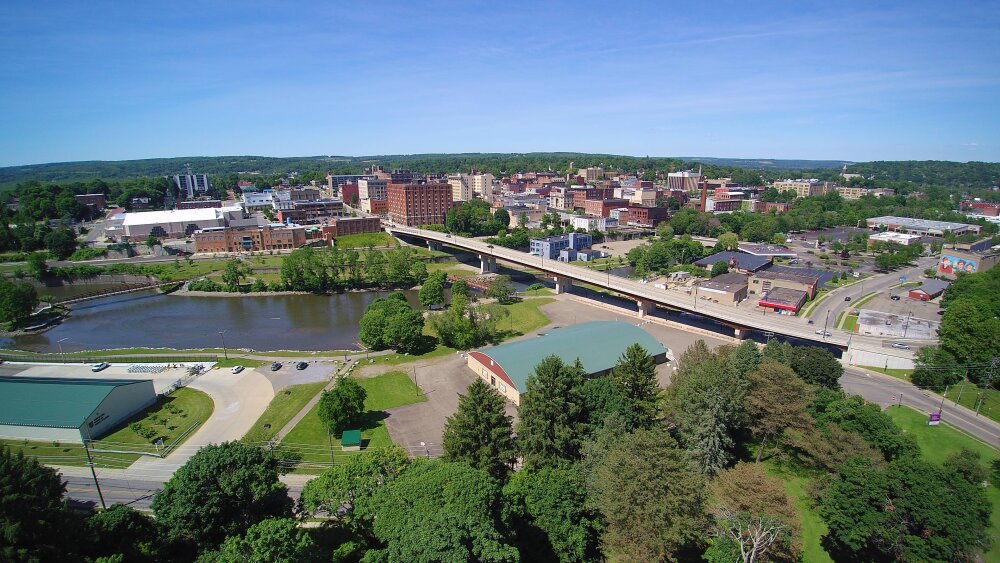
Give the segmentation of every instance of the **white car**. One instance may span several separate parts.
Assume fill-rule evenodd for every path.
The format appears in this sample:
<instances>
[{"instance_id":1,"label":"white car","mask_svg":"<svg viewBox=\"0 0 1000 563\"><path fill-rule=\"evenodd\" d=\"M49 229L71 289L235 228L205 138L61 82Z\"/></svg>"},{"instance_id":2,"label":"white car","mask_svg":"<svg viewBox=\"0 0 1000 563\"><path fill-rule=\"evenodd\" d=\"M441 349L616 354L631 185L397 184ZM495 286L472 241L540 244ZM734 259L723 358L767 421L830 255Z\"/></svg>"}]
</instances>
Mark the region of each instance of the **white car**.
<instances>
[{"instance_id":1,"label":"white car","mask_svg":"<svg viewBox=\"0 0 1000 563\"><path fill-rule=\"evenodd\" d=\"M911 346L904 343L896 342L891 345L892 349L893 348L904 350L910 350Z\"/></svg>"},{"instance_id":2,"label":"white car","mask_svg":"<svg viewBox=\"0 0 1000 563\"><path fill-rule=\"evenodd\" d=\"M92 372L99 372L111 366L106 362L101 362L99 363L95 363L90 366Z\"/></svg>"},{"instance_id":3,"label":"white car","mask_svg":"<svg viewBox=\"0 0 1000 563\"><path fill-rule=\"evenodd\" d=\"M233 374L238 374L242 372L245 369L244 366L238 365L233 367L231 371L232 371Z\"/></svg>"},{"instance_id":4,"label":"white car","mask_svg":"<svg viewBox=\"0 0 1000 563\"><path fill-rule=\"evenodd\" d=\"M832 333L829 332L824 330L818 330L814 332L816 333L814 334L820 335L826 337L832 336Z\"/></svg>"}]
</instances>

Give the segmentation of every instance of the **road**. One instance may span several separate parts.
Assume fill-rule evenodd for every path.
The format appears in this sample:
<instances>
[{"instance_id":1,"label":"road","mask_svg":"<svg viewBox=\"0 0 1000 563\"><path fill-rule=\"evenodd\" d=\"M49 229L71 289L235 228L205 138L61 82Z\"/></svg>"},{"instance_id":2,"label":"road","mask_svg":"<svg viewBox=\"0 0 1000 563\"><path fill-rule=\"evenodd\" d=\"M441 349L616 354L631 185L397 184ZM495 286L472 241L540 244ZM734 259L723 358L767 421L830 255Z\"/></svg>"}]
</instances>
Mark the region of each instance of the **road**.
<instances>
[{"instance_id":1,"label":"road","mask_svg":"<svg viewBox=\"0 0 1000 563\"><path fill-rule=\"evenodd\" d=\"M928 414L941 409L943 421L964 431L995 447L1000 448L1000 425L983 416L976 416L974 411L956 405L951 401L942 401L940 396L918 388L910 383L899 379L855 368L847 367L841 379L842 386L847 393L860 395L868 401L876 403L883 407L897 405L901 395L903 405L911 407Z\"/></svg>"},{"instance_id":2,"label":"road","mask_svg":"<svg viewBox=\"0 0 1000 563\"><path fill-rule=\"evenodd\" d=\"M410 227L391 225L388 229L390 233L416 237L429 241L443 244L477 253L481 258L493 258L543 271L555 276L583 282L611 290L649 304L658 304L676 309L690 311L725 323L731 326L751 328L808 341L827 344L845 348L852 344L864 345L881 349L884 339L876 337L860 336L830 328L831 336L822 336L822 330L819 335L815 326L807 324L805 319L780 315L760 315L753 311L715 303L701 302L676 293L671 293L637 281L612 276L608 274L514 250L489 245L482 241L439 232ZM890 280L898 280L898 274L879 277L880 282L891 286Z\"/></svg>"}]
</instances>

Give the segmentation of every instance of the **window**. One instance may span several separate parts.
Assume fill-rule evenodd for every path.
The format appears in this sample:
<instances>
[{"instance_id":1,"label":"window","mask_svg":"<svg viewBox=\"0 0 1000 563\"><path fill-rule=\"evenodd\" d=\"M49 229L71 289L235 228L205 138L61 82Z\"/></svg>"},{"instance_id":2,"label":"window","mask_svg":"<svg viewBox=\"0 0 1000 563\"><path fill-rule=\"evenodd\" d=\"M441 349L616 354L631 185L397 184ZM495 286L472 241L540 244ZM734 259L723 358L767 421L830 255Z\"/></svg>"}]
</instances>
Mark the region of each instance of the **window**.
<instances>
[{"instance_id":1,"label":"window","mask_svg":"<svg viewBox=\"0 0 1000 563\"><path fill-rule=\"evenodd\" d=\"M490 384L495 387L496 385L496 383L495 376L491 375L490 378Z\"/></svg>"}]
</instances>

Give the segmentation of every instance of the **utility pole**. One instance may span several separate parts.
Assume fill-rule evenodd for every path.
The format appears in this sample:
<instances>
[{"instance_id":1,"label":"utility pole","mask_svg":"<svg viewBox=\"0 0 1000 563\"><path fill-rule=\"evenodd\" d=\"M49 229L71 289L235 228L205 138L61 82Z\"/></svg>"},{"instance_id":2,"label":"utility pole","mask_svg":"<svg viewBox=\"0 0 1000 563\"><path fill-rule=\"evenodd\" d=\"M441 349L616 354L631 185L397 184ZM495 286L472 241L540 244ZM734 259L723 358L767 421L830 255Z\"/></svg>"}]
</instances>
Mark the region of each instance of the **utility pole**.
<instances>
[{"instance_id":1,"label":"utility pole","mask_svg":"<svg viewBox=\"0 0 1000 563\"><path fill-rule=\"evenodd\" d=\"M898 407L902 407L903 399L903 393L901 392L900 391Z\"/></svg>"},{"instance_id":2,"label":"utility pole","mask_svg":"<svg viewBox=\"0 0 1000 563\"><path fill-rule=\"evenodd\" d=\"M97 492L101 503L102 509L106 510L107 509L106 505L95 470L95 465L90 454L88 445L89 441L89 431L88 434L88 438L84 442L84 448L88 460L87 464L90 468Z\"/></svg>"},{"instance_id":3,"label":"utility pole","mask_svg":"<svg viewBox=\"0 0 1000 563\"><path fill-rule=\"evenodd\" d=\"M225 342L224 335L226 331L227 330L221 330L223 331L218 331L221 337L224 351L224 355L225 359L228 359L228 355L227 348Z\"/></svg>"}]
</instances>

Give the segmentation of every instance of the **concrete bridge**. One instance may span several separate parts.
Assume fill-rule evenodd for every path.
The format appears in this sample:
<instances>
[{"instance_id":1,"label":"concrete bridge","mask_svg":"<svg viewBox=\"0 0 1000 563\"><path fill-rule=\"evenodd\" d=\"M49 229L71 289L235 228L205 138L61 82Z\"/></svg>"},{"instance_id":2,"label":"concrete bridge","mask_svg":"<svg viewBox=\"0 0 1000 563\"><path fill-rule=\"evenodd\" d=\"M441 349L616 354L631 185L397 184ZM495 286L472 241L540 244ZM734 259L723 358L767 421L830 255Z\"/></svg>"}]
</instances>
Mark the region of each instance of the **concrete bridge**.
<instances>
[{"instance_id":1,"label":"concrete bridge","mask_svg":"<svg viewBox=\"0 0 1000 563\"><path fill-rule=\"evenodd\" d=\"M482 241L440 232L389 224L386 229L392 236L400 235L426 241L430 249L439 249L444 245L471 252L479 256L482 273L495 272L498 260L542 271L554 278L556 293L562 293L571 288L574 282L583 282L618 293L635 301L639 319L648 314L657 306L684 312L689 312L718 321L733 328L735 336L744 339L750 329L847 349L850 345L861 344L873 347L882 347L882 339L861 336L827 327L830 337L817 333L818 327L799 317L744 310L727 305L706 302L674 292L656 288L650 285L550 259L488 244Z\"/></svg>"}]
</instances>

